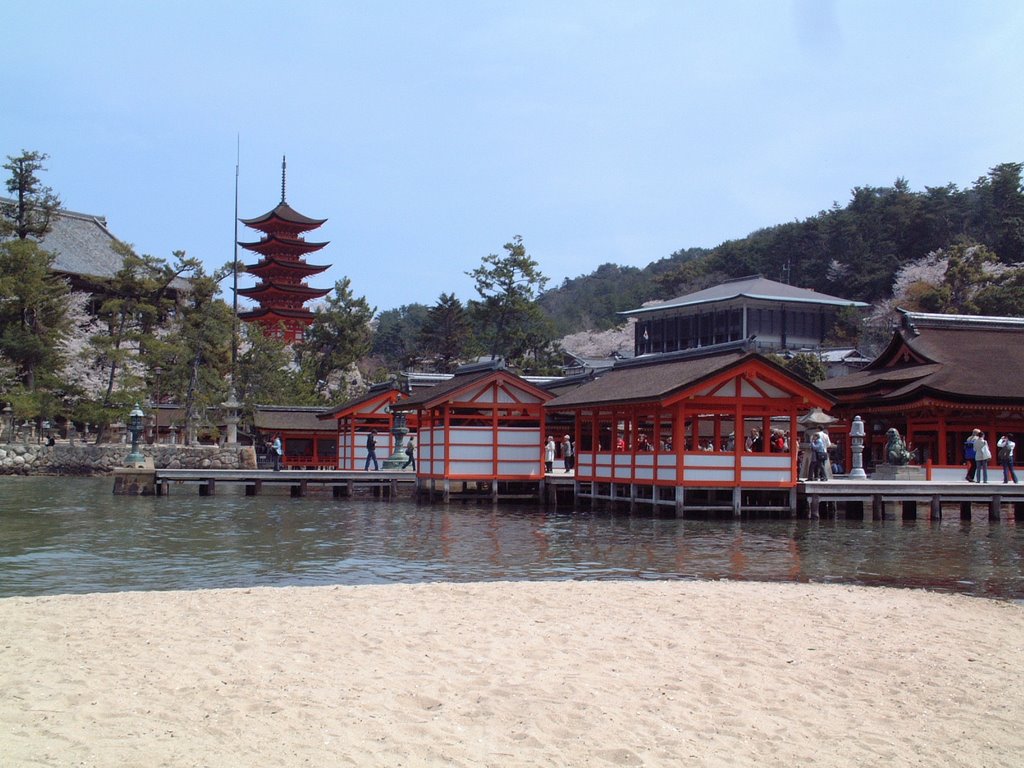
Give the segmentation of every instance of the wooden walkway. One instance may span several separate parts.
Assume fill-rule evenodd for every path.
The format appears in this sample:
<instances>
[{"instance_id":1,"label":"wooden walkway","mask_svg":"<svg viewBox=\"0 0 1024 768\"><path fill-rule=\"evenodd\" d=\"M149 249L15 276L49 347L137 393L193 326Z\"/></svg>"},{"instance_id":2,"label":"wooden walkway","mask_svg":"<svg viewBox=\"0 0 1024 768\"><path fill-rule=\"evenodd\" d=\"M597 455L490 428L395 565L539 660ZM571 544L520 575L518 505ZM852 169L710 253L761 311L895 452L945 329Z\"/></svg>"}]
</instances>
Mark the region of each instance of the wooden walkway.
<instances>
[{"instance_id":1,"label":"wooden walkway","mask_svg":"<svg viewBox=\"0 0 1024 768\"><path fill-rule=\"evenodd\" d=\"M798 497L806 506L806 514L813 518L826 514L838 514L841 509L848 516L863 515L865 519L882 519L886 516L916 518L920 509L931 519L941 519L944 506L958 504L961 519L970 519L975 507L984 508L991 520L1001 519L1007 504L1018 520L1024 519L1024 485L998 481L985 483L926 481L894 481L856 480L839 477L826 482L803 481L798 487Z\"/></svg>"},{"instance_id":2,"label":"wooden walkway","mask_svg":"<svg viewBox=\"0 0 1024 768\"><path fill-rule=\"evenodd\" d=\"M803 481L791 492L782 489L786 498L769 506L742 500L747 491L731 494L733 501L710 502L688 491L682 508L650 491L650 486L629 488L629 484L616 484L607 496L598 495L588 482L577 484L573 475L558 472L516 490L520 492L496 494L490 483L465 483L474 487L451 492L450 500L501 501L505 500L534 501L539 504L590 507L596 502L609 502L632 510L675 506L675 515L742 514L766 513L816 518L823 516L862 517L869 520L899 517L914 518L921 515L938 520L951 505L957 505L962 519L970 519L975 511L986 513L989 519L1001 519L1007 512L1024 521L1024 485L1004 484L1000 481L981 484L963 482L854 480L841 477L819 482ZM269 470L155 469L156 495L167 495L186 488L197 488L200 495L215 495L218 485L244 486L245 495L257 495L266 487L287 487L292 496L305 497L312 486L331 490L333 497L349 497L361 492L380 497L416 496L418 490L432 496L427 480L418 487L416 475L410 471Z\"/></svg>"},{"instance_id":3,"label":"wooden walkway","mask_svg":"<svg viewBox=\"0 0 1024 768\"><path fill-rule=\"evenodd\" d=\"M409 494L415 493L416 475L410 471L271 470L256 469L234 470L192 469L156 469L155 473L156 495L169 495L174 489L189 486L198 487L199 496L214 495L219 484L244 485L246 495L258 495L265 486L289 487L291 495L297 497L306 496L310 486L330 488L335 497L344 497L353 495L357 489L363 489L379 496L396 497L403 488Z\"/></svg>"}]
</instances>

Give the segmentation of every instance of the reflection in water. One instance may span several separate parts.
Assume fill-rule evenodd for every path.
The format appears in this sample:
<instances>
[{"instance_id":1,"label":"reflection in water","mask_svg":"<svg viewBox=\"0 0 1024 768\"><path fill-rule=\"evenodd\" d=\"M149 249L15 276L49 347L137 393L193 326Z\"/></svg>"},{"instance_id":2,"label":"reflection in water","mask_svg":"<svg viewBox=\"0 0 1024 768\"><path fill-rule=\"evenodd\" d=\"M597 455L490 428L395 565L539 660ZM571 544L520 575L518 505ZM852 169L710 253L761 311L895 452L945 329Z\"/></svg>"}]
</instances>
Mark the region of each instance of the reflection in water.
<instances>
[{"instance_id":1,"label":"reflection in water","mask_svg":"<svg viewBox=\"0 0 1024 768\"><path fill-rule=\"evenodd\" d=\"M186 486L167 498L113 497L111 479L0 478L0 596L152 589L446 581L597 579L730 579L829 582L920 587L1013 599L1024 599L1021 555L1024 550L1024 527L1013 522L961 521L956 513L941 521L749 520L693 521L515 506L417 504L413 500L335 499L327 494L295 500L280 491L252 498L218 485L218 497L200 497Z\"/></svg>"}]
</instances>

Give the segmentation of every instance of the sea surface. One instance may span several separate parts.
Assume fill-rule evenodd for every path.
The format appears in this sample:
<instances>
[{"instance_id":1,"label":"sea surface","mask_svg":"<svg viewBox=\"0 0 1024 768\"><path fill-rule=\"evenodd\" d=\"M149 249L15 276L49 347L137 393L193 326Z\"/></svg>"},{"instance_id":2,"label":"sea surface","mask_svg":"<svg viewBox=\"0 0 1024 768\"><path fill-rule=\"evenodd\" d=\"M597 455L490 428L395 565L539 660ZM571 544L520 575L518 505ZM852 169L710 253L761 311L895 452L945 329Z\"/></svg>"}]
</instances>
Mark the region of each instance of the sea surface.
<instances>
[{"instance_id":1,"label":"sea surface","mask_svg":"<svg viewBox=\"0 0 1024 768\"><path fill-rule=\"evenodd\" d=\"M113 496L113 478L0 477L0 597L141 590L182 590L229 587L529 580L708 579L835 583L919 588L1009 600L1024 600L1024 525L1012 519L991 523L980 509L972 521L961 521L957 507L939 521L799 519L681 520L619 513L545 509L533 504L504 505L446 504L369 498L334 499L327 493L292 499L284 489L272 489L257 497L245 497L241 489L218 485L216 497L200 497L190 485L162 498Z\"/></svg>"}]
</instances>

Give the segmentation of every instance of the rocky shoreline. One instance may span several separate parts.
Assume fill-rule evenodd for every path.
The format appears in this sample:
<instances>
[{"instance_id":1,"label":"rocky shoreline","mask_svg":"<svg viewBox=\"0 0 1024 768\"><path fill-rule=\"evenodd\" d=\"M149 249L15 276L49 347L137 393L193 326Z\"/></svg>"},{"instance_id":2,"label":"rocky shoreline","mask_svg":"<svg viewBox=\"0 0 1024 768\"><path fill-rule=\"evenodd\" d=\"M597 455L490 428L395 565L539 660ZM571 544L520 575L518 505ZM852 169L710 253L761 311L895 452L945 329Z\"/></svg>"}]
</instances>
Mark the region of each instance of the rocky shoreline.
<instances>
[{"instance_id":1,"label":"rocky shoreline","mask_svg":"<svg viewBox=\"0 0 1024 768\"><path fill-rule=\"evenodd\" d=\"M77 476L110 475L116 469L124 466L129 447L122 444L77 444L59 443L52 446L36 444L18 444L0 445L0 475L56 475ZM146 458L152 458L154 467L160 469L243 469L256 467L256 456L252 446L189 446L160 444L139 446L140 451Z\"/></svg>"}]
</instances>

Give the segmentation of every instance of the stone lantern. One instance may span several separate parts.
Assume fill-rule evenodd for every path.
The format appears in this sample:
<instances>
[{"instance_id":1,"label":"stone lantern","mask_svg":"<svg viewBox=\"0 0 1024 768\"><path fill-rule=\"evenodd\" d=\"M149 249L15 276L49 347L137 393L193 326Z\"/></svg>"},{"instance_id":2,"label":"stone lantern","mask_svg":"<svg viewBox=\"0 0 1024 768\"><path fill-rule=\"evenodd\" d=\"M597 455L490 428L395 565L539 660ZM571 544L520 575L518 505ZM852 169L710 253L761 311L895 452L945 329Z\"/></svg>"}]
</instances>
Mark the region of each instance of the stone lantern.
<instances>
[{"instance_id":1,"label":"stone lantern","mask_svg":"<svg viewBox=\"0 0 1024 768\"><path fill-rule=\"evenodd\" d=\"M866 479L866 474L863 468L863 453L865 433L864 423L858 414L853 420L850 431L852 459L852 466L848 476L852 479Z\"/></svg>"},{"instance_id":2,"label":"stone lantern","mask_svg":"<svg viewBox=\"0 0 1024 768\"><path fill-rule=\"evenodd\" d=\"M139 405L137 403L129 415L128 426L128 430L131 440L131 451L125 461L125 465L129 467L137 467L144 466L145 461L144 457L139 450L139 439L144 429L143 420L144 415Z\"/></svg>"},{"instance_id":3,"label":"stone lantern","mask_svg":"<svg viewBox=\"0 0 1024 768\"><path fill-rule=\"evenodd\" d=\"M394 446L392 454L383 461L382 465L382 469L387 470L394 470L401 469L407 460L405 453L404 439L409 431L407 427L407 418L404 412L399 411L394 413L393 424L391 431L394 438L393 444Z\"/></svg>"},{"instance_id":4,"label":"stone lantern","mask_svg":"<svg viewBox=\"0 0 1024 768\"><path fill-rule=\"evenodd\" d=\"M226 445L232 446L237 445L237 427L239 420L239 410L241 405L236 398L234 387L232 386L229 391L228 398L222 405L225 412L226 436Z\"/></svg>"}]
</instances>

